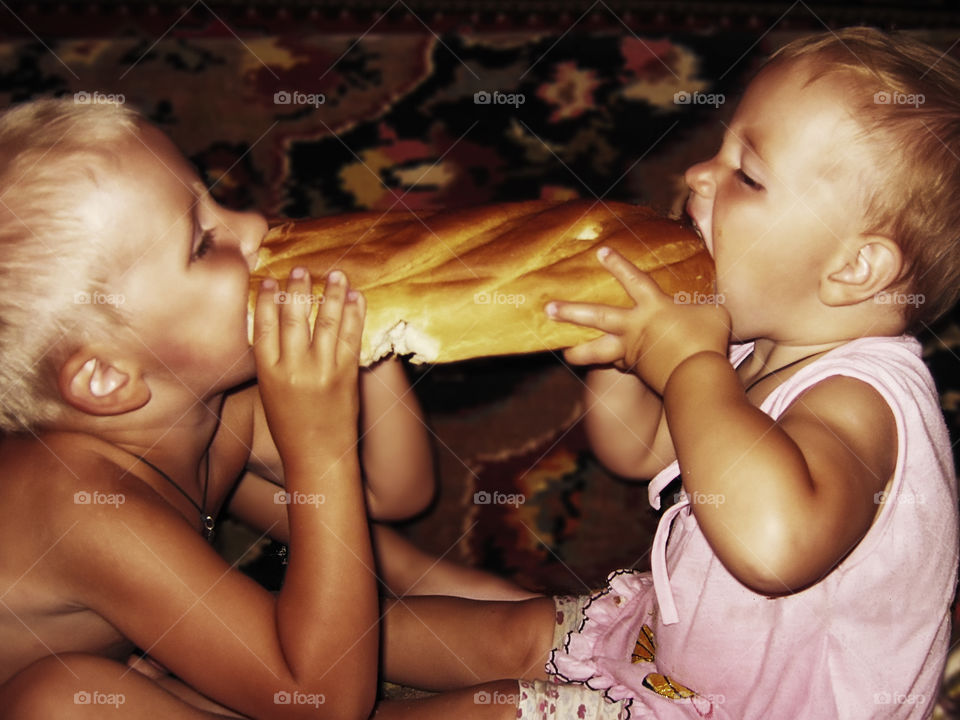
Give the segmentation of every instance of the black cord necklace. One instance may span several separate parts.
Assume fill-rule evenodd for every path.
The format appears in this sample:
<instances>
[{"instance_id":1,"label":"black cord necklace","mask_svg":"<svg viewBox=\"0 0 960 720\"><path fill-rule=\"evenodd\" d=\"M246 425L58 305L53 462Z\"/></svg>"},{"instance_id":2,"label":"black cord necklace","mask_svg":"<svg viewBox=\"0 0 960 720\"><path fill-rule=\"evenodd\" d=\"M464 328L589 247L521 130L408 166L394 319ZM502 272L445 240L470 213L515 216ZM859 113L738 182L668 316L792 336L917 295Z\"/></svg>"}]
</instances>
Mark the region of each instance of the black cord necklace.
<instances>
[{"instance_id":1,"label":"black cord necklace","mask_svg":"<svg viewBox=\"0 0 960 720\"><path fill-rule=\"evenodd\" d=\"M207 494L209 484L210 454L209 448L206 453L205 470L205 475L202 499L202 505L198 503L166 473L143 456L134 456L159 474L177 490L195 507L199 514L204 538L208 541L212 540L215 528L215 521L212 515L206 512Z\"/></svg>"},{"instance_id":2,"label":"black cord necklace","mask_svg":"<svg viewBox=\"0 0 960 720\"><path fill-rule=\"evenodd\" d=\"M800 358L776 369L769 372L754 380L744 389L744 394L749 393L750 390L761 382L793 366L827 352L829 350L823 350Z\"/></svg>"}]
</instances>

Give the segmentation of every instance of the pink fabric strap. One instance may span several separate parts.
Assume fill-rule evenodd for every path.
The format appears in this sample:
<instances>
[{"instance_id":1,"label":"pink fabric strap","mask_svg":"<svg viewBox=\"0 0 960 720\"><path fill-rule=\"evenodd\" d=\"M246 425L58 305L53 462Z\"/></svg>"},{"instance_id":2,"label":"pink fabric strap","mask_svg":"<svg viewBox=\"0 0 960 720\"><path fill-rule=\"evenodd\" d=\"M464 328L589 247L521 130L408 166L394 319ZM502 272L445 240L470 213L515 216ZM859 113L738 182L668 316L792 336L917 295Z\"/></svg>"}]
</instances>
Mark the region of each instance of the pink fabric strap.
<instances>
[{"instance_id":1,"label":"pink fabric strap","mask_svg":"<svg viewBox=\"0 0 960 720\"><path fill-rule=\"evenodd\" d=\"M661 622L665 625L677 624L679 618L678 612L670 584L666 561L666 548L670 533L671 524L676 516L685 508L689 507L689 500L685 494L679 501L666 510L659 522L652 546L651 559L651 566L653 583L659 609Z\"/></svg>"}]
</instances>

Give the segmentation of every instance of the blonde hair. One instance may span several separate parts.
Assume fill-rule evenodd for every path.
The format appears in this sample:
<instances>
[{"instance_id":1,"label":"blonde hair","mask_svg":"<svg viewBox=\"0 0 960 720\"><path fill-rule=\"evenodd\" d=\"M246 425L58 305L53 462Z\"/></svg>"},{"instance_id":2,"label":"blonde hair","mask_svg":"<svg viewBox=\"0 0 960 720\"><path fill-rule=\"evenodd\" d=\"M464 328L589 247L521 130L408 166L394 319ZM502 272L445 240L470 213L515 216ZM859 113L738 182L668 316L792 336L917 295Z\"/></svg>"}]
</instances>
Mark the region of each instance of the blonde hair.
<instances>
[{"instance_id":1,"label":"blonde hair","mask_svg":"<svg viewBox=\"0 0 960 720\"><path fill-rule=\"evenodd\" d=\"M100 176L115 167L118 160L110 145L137 132L142 118L135 111L113 104L90 104L68 99L43 99L20 105L0 114L0 327L0 430L11 432L32 430L56 418L62 407L57 381L59 366L72 346L95 335L101 338L115 319L115 308L105 304L90 304L91 295L104 291L110 251L104 246L102 228L107 218L95 218L83 204L84 186L95 187Z\"/></svg>"},{"instance_id":2,"label":"blonde hair","mask_svg":"<svg viewBox=\"0 0 960 720\"><path fill-rule=\"evenodd\" d=\"M855 27L801 38L784 46L769 59L767 65L798 61L809 62L813 71L808 83L829 74L845 76L850 106L862 128L863 139L876 146L880 181L865 194L866 232L885 235L899 245L906 265L896 285L916 301L901 304L907 329L915 332L932 323L960 300L960 159L960 64L940 51L902 34L890 35L869 27Z\"/></svg>"}]
</instances>

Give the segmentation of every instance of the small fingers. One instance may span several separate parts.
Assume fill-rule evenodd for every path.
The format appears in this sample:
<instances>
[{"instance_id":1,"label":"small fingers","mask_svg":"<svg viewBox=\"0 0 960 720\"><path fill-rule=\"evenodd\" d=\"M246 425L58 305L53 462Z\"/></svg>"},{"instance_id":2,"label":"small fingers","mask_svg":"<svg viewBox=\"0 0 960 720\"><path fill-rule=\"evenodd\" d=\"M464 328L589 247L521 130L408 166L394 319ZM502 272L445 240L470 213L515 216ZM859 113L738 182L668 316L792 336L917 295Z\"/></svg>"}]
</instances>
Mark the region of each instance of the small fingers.
<instances>
[{"instance_id":1,"label":"small fingers","mask_svg":"<svg viewBox=\"0 0 960 720\"><path fill-rule=\"evenodd\" d=\"M603 365L612 364L622 360L625 350L621 339L617 336L605 334L600 337L582 344L564 350L564 357L567 362L573 365Z\"/></svg>"},{"instance_id":2,"label":"small fingers","mask_svg":"<svg viewBox=\"0 0 960 720\"><path fill-rule=\"evenodd\" d=\"M280 342L281 355L287 357L297 357L305 351L310 341L309 317L311 306L311 282L309 273L303 267L297 267L291 270L287 283L285 292L275 294L275 301L279 306Z\"/></svg>"},{"instance_id":3,"label":"small fingers","mask_svg":"<svg viewBox=\"0 0 960 720\"><path fill-rule=\"evenodd\" d=\"M345 302L340 330L336 361L338 367L351 367L358 368L366 306L364 296L359 291L349 290L346 295Z\"/></svg>"},{"instance_id":4,"label":"small fingers","mask_svg":"<svg viewBox=\"0 0 960 720\"><path fill-rule=\"evenodd\" d=\"M313 338L313 348L320 358L327 359L332 365L334 361L343 317L343 309L348 289L347 279L342 271L334 270L328 275L323 295L323 300L319 307L314 327Z\"/></svg>"},{"instance_id":5,"label":"small fingers","mask_svg":"<svg viewBox=\"0 0 960 720\"><path fill-rule=\"evenodd\" d=\"M620 283L634 301L639 303L649 292L661 293L658 285L644 272L638 268L617 251L607 247L601 247L597 252L597 257L604 266Z\"/></svg>"},{"instance_id":6,"label":"small fingers","mask_svg":"<svg viewBox=\"0 0 960 720\"><path fill-rule=\"evenodd\" d=\"M545 308L547 315L552 319L598 329L606 333L622 334L626 327L624 316L625 309L599 304L552 301Z\"/></svg>"},{"instance_id":7,"label":"small fingers","mask_svg":"<svg viewBox=\"0 0 960 720\"><path fill-rule=\"evenodd\" d=\"M261 282L257 297L254 314L254 340L253 347L255 360L259 366L275 364L279 357L279 331L278 310L274 298L278 288L278 283L273 278L266 278Z\"/></svg>"}]
</instances>

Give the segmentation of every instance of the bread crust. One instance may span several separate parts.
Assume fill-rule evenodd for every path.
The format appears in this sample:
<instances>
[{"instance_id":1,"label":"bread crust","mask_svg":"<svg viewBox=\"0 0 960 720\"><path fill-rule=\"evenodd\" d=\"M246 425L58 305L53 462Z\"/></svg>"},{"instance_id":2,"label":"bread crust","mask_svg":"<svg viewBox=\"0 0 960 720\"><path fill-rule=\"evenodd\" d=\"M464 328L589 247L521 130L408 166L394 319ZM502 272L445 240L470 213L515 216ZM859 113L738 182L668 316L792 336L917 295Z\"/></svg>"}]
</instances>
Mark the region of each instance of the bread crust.
<instances>
[{"instance_id":1,"label":"bread crust","mask_svg":"<svg viewBox=\"0 0 960 720\"><path fill-rule=\"evenodd\" d=\"M595 251L603 246L615 248L652 277L666 293L677 295L679 302L714 292L713 262L697 234L679 222L661 217L649 208L614 202L578 200L566 202L532 201L439 211L362 212L280 224L268 231L251 278L251 311L260 278L272 277L282 281L296 265L307 267L316 280L316 297L322 296L323 279L335 268L346 272L352 286L364 292L368 305L360 363L366 366L391 353L410 355L413 362L443 363L479 357L553 350L577 344L597 336L597 331L548 319L543 306L552 299L630 306L631 301L621 286L599 263Z\"/></svg>"}]
</instances>

